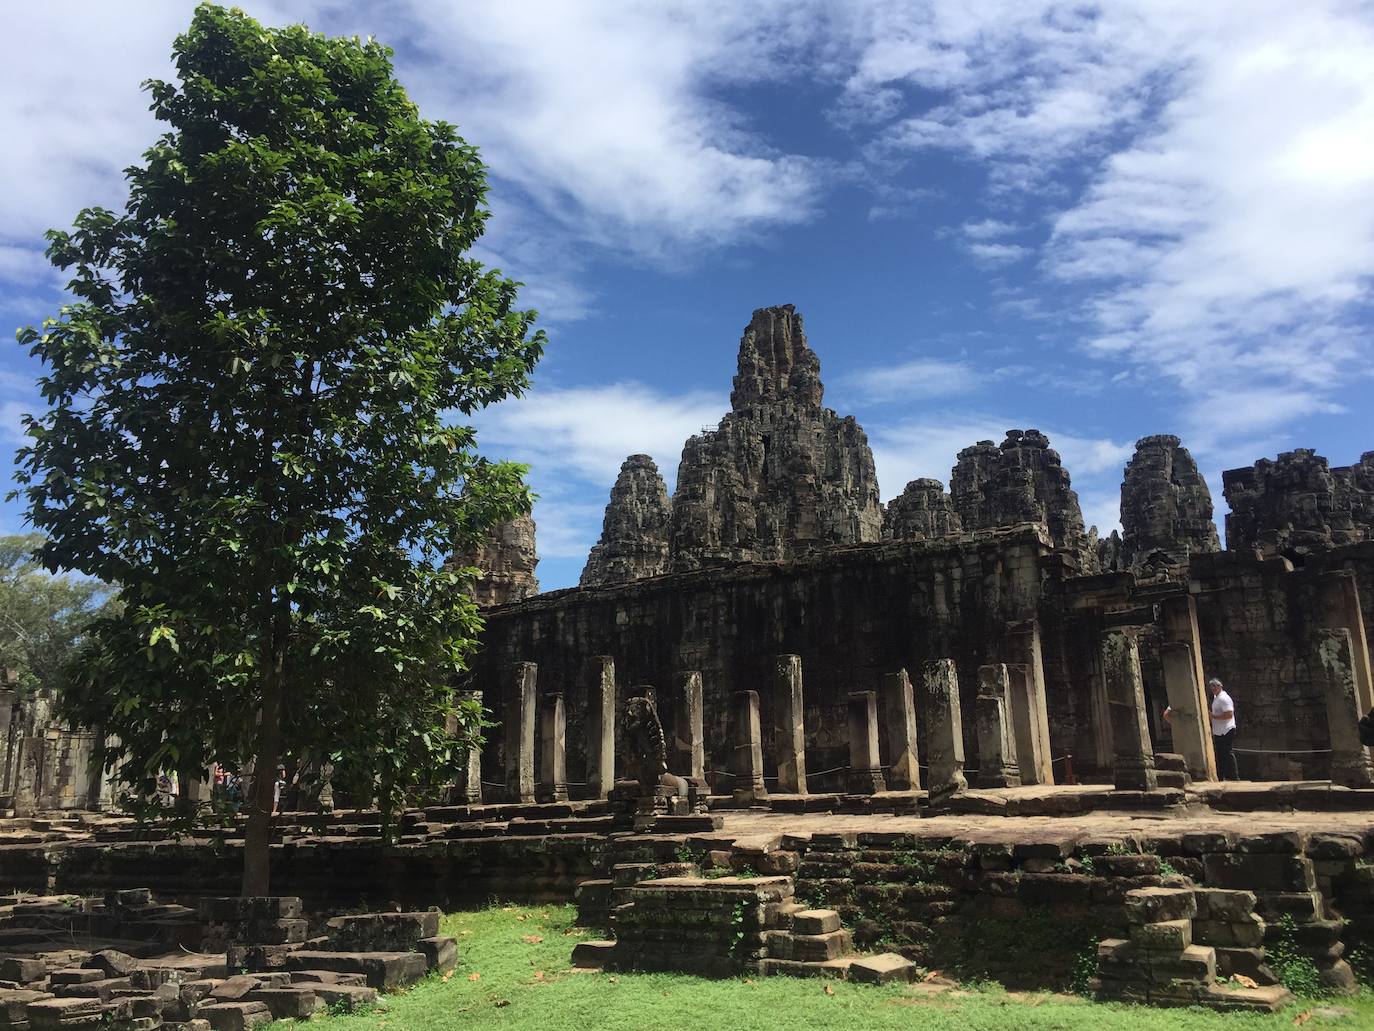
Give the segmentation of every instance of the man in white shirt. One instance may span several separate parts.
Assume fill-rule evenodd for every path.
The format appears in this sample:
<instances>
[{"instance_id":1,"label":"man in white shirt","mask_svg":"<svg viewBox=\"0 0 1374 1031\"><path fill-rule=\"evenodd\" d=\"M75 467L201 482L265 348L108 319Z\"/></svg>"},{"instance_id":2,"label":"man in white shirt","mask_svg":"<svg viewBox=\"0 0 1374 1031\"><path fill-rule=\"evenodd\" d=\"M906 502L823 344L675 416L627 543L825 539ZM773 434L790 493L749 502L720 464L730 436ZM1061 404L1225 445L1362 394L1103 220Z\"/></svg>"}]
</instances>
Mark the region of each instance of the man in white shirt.
<instances>
[{"instance_id":1,"label":"man in white shirt","mask_svg":"<svg viewBox=\"0 0 1374 1031\"><path fill-rule=\"evenodd\" d=\"M1221 780L1238 780L1239 776L1234 749L1236 730L1235 707L1230 695L1226 692L1221 681L1214 677L1207 682L1212 695L1210 718L1218 775Z\"/></svg>"}]
</instances>

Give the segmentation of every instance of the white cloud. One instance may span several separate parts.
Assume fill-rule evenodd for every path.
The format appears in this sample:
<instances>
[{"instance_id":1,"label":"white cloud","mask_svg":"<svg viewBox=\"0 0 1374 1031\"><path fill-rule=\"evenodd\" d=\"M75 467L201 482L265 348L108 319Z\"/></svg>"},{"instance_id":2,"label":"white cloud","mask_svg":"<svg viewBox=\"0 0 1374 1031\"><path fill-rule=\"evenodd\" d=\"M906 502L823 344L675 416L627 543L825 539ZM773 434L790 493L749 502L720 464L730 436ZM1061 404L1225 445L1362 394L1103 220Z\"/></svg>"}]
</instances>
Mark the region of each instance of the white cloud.
<instances>
[{"instance_id":1,"label":"white cloud","mask_svg":"<svg viewBox=\"0 0 1374 1031\"><path fill-rule=\"evenodd\" d=\"M866 429L872 445L879 482L884 497L895 497L911 479L924 477L938 479L947 485L959 451L982 439L1000 443L1009 428L1027 428L1035 423L999 415L943 411L926 413L921 417L888 424L867 424ZM1134 445L1041 427L1079 489L1107 478L1119 483L1124 464L1133 452Z\"/></svg>"},{"instance_id":2,"label":"white cloud","mask_svg":"<svg viewBox=\"0 0 1374 1031\"><path fill-rule=\"evenodd\" d=\"M964 222L960 227L960 231L967 239L975 241L988 241L1011 235L1020 231L1022 227L1016 224L993 219Z\"/></svg>"},{"instance_id":3,"label":"white cloud","mask_svg":"<svg viewBox=\"0 0 1374 1031\"><path fill-rule=\"evenodd\" d=\"M978 387L978 373L967 362L936 359L915 359L894 365L865 368L841 377L836 383L842 392L856 394L860 400L872 403L918 400L968 393Z\"/></svg>"},{"instance_id":4,"label":"white cloud","mask_svg":"<svg viewBox=\"0 0 1374 1031\"><path fill-rule=\"evenodd\" d=\"M979 262L989 265L1004 265L1013 263L1027 257L1031 252L1029 248L1020 245L1000 243L973 243L966 246L969 253Z\"/></svg>"},{"instance_id":5,"label":"white cloud","mask_svg":"<svg viewBox=\"0 0 1374 1031\"><path fill-rule=\"evenodd\" d=\"M528 481L540 498L535 511L540 555L558 558L584 558L599 536L604 507L623 460L631 454L645 453L653 456L670 491L674 486L682 445L689 436L717 424L729 405L723 396L702 392L672 395L633 381L602 386L540 389L523 398L505 401L475 417L479 447L486 455L529 463Z\"/></svg>"}]
</instances>

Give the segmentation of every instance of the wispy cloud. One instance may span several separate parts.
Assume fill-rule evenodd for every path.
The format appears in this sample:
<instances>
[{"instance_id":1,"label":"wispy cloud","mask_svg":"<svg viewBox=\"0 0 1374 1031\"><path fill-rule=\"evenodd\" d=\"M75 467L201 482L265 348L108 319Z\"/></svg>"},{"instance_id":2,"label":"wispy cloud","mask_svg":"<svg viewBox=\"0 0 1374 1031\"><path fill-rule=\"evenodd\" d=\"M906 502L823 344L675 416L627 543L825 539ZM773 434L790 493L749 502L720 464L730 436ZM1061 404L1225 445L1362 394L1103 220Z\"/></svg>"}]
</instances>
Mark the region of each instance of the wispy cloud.
<instances>
[{"instance_id":1,"label":"wispy cloud","mask_svg":"<svg viewBox=\"0 0 1374 1031\"><path fill-rule=\"evenodd\" d=\"M977 371L966 361L923 358L887 365L860 369L841 378L837 384L843 395L855 395L858 401L878 404L896 401L920 400L970 393L978 387Z\"/></svg>"},{"instance_id":2,"label":"wispy cloud","mask_svg":"<svg viewBox=\"0 0 1374 1031\"><path fill-rule=\"evenodd\" d=\"M517 460L530 465L529 481L541 498L535 510L540 553L551 557L584 558L599 536L604 506L624 458L641 452L653 456L670 490L674 487L681 447L689 436L717 424L729 405L724 397L700 391L674 395L633 381L593 387L542 388L523 398L506 401L479 414L476 420L480 450L493 457Z\"/></svg>"}]
</instances>

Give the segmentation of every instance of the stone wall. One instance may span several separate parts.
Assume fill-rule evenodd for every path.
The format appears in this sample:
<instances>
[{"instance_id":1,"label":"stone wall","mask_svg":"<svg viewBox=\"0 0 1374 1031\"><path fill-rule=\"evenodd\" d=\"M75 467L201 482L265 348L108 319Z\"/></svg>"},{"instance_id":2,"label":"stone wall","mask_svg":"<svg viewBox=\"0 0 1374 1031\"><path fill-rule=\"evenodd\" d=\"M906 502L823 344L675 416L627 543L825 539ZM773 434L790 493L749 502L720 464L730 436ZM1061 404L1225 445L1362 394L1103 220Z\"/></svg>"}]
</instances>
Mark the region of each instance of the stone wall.
<instances>
[{"instance_id":1,"label":"stone wall","mask_svg":"<svg viewBox=\"0 0 1374 1031\"><path fill-rule=\"evenodd\" d=\"M567 702L569 779L584 781L588 660L597 655L613 656L621 702L636 685L655 685L665 726L675 719L671 686L674 672L697 669L703 676L707 768L725 770L730 751L729 716L733 691L755 688L760 693L763 726L773 726L772 665L777 654L801 655L809 768L819 771L848 763L845 701L852 690L877 690L882 676L903 667L914 670L927 659L955 658L968 714L972 713L979 664L1013 660L1001 654L1008 622L1036 615L1049 545L1040 527L1025 526L932 542L898 541L832 549L811 558L785 563L750 563L667 576L605 588L554 592L491 612L474 677L491 712L504 712L502 666L519 660L538 663L538 692L562 691ZM493 740L484 759L488 781L500 781L499 741ZM976 754L971 715L963 728L970 755Z\"/></svg>"}]
</instances>

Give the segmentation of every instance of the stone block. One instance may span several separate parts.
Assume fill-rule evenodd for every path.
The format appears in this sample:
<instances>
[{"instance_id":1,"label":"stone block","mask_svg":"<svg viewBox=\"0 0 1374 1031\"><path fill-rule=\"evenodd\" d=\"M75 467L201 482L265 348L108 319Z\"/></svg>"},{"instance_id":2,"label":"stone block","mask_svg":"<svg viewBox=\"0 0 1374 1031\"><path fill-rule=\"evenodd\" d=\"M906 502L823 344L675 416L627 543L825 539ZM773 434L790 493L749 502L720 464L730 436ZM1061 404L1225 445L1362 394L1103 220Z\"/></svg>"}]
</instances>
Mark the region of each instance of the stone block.
<instances>
[{"instance_id":1,"label":"stone block","mask_svg":"<svg viewBox=\"0 0 1374 1031\"><path fill-rule=\"evenodd\" d=\"M904 957L894 953L884 953L876 955L857 957L849 965L850 980L860 983L882 984L894 982L909 982L915 979L916 966Z\"/></svg>"},{"instance_id":2,"label":"stone block","mask_svg":"<svg viewBox=\"0 0 1374 1031\"><path fill-rule=\"evenodd\" d=\"M448 973L456 968L458 960L457 942L452 938L435 936L419 939L416 943L417 948L425 957L429 972Z\"/></svg>"},{"instance_id":3,"label":"stone block","mask_svg":"<svg viewBox=\"0 0 1374 1031\"><path fill-rule=\"evenodd\" d=\"M606 966L613 956L617 942L609 940L594 940L578 942L574 947L571 959L572 966L580 968L593 969L598 969Z\"/></svg>"},{"instance_id":4,"label":"stone block","mask_svg":"<svg viewBox=\"0 0 1374 1031\"><path fill-rule=\"evenodd\" d=\"M301 948L301 944L269 945L257 945L233 944L226 949L226 963L230 971L251 971L256 972L285 969L288 957Z\"/></svg>"},{"instance_id":5,"label":"stone block","mask_svg":"<svg viewBox=\"0 0 1374 1031\"><path fill-rule=\"evenodd\" d=\"M41 959L29 957L8 957L0 961L0 980L21 983L26 983L40 980L48 974L46 963Z\"/></svg>"},{"instance_id":6,"label":"stone block","mask_svg":"<svg viewBox=\"0 0 1374 1031\"><path fill-rule=\"evenodd\" d=\"M327 924L331 948L343 952L392 952L409 951L419 939L438 936L440 913L436 910L422 912L365 914L332 918Z\"/></svg>"},{"instance_id":7,"label":"stone block","mask_svg":"<svg viewBox=\"0 0 1374 1031\"><path fill-rule=\"evenodd\" d=\"M98 1026L106 1009L101 1000L94 998L52 998L29 1003L24 1007L29 1027L35 1031L82 1026Z\"/></svg>"},{"instance_id":8,"label":"stone block","mask_svg":"<svg viewBox=\"0 0 1374 1031\"><path fill-rule=\"evenodd\" d=\"M1199 918L1221 921L1237 921L1249 918L1254 912L1257 898L1253 892L1244 890L1199 887L1194 889L1198 910Z\"/></svg>"},{"instance_id":9,"label":"stone block","mask_svg":"<svg viewBox=\"0 0 1374 1031\"><path fill-rule=\"evenodd\" d=\"M207 1021L215 1031L243 1031L269 1023L275 1018L266 1003L260 1002L234 1001L217 1003L207 1006L200 1011L199 1017Z\"/></svg>"},{"instance_id":10,"label":"stone block","mask_svg":"<svg viewBox=\"0 0 1374 1031\"><path fill-rule=\"evenodd\" d=\"M275 1019L307 1019L320 1009L324 1008L324 1004L312 988L300 986L274 988L259 988L249 994L244 1001L265 1003Z\"/></svg>"},{"instance_id":11,"label":"stone block","mask_svg":"<svg viewBox=\"0 0 1374 1031\"><path fill-rule=\"evenodd\" d=\"M1151 952L1180 953L1192 944L1192 922L1188 919L1184 918L1150 923L1132 923L1129 928L1130 940L1136 948Z\"/></svg>"},{"instance_id":12,"label":"stone block","mask_svg":"<svg viewBox=\"0 0 1374 1031\"><path fill-rule=\"evenodd\" d=\"M1188 889L1181 889L1148 887L1127 891L1125 902L1128 920L1132 923L1152 923L1171 920L1191 919L1196 915L1197 907L1193 892Z\"/></svg>"},{"instance_id":13,"label":"stone block","mask_svg":"<svg viewBox=\"0 0 1374 1031\"><path fill-rule=\"evenodd\" d=\"M330 1008L350 1011L374 1004L378 996L377 989L368 986L337 983L335 984L320 984L315 990L318 997Z\"/></svg>"},{"instance_id":14,"label":"stone block","mask_svg":"<svg viewBox=\"0 0 1374 1031\"><path fill-rule=\"evenodd\" d=\"M426 958L419 953L382 952L372 953L322 952L301 950L287 958L287 970L332 970L347 973L360 973L366 976L368 987L385 990L399 987L419 979L427 973Z\"/></svg>"},{"instance_id":15,"label":"stone block","mask_svg":"<svg viewBox=\"0 0 1374 1031\"><path fill-rule=\"evenodd\" d=\"M332 971L312 970L302 970L289 973L293 983L298 983L314 985L345 985L366 986L366 977L361 974Z\"/></svg>"},{"instance_id":16,"label":"stone block","mask_svg":"<svg viewBox=\"0 0 1374 1031\"><path fill-rule=\"evenodd\" d=\"M1293 855L1266 853L1236 853L1204 856L1204 867L1207 881L1215 886L1263 892L1310 892L1316 889L1315 873L1310 860Z\"/></svg>"},{"instance_id":17,"label":"stone block","mask_svg":"<svg viewBox=\"0 0 1374 1031\"><path fill-rule=\"evenodd\" d=\"M807 935L818 935L831 933L840 929L841 923L839 914L832 910L802 910L792 914L792 929L795 933Z\"/></svg>"},{"instance_id":18,"label":"stone block","mask_svg":"<svg viewBox=\"0 0 1374 1031\"><path fill-rule=\"evenodd\" d=\"M96 968L67 968L52 971L49 975L49 984L55 987L99 981L106 978L104 972Z\"/></svg>"},{"instance_id":19,"label":"stone block","mask_svg":"<svg viewBox=\"0 0 1374 1031\"><path fill-rule=\"evenodd\" d=\"M1190 981L1209 985L1214 981L1216 973L1216 961L1215 950L1205 946L1191 945L1176 956L1167 956L1163 954L1155 954L1150 957L1149 964L1150 980L1157 984L1167 984L1174 981Z\"/></svg>"},{"instance_id":20,"label":"stone block","mask_svg":"<svg viewBox=\"0 0 1374 1031\"><path fill-rule=\"evenodd\" d=\"M252 921L270 921L302 917L302 902L299 897L225 897L202 900L201 911L203 918L212 923L240 923Z\"/></svg>"}]
</instances>

